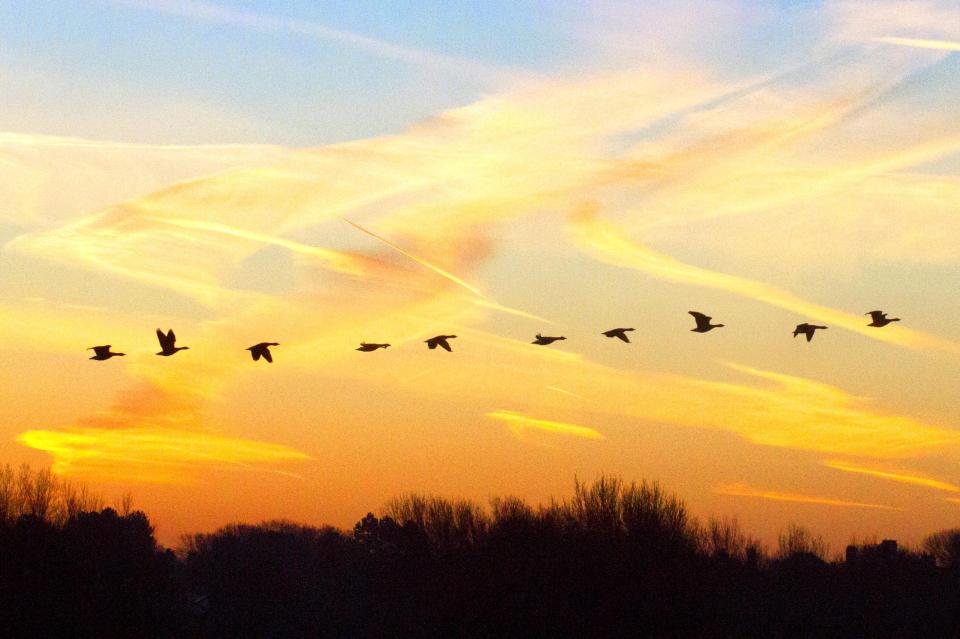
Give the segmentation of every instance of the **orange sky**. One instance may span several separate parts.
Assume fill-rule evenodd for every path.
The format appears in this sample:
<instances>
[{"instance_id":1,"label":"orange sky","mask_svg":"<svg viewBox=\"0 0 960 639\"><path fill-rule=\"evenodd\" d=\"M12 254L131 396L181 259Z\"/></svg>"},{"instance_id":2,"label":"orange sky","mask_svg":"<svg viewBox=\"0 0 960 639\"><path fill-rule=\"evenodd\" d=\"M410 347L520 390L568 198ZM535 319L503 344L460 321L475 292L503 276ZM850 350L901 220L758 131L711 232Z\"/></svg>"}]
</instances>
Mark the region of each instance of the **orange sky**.
<instances>
[{"instance_id":1,"label":"orange sky","mask_svg":"<svg viewBox=\"0 0 960 639\"><path fill-rule=\"evenodd\" d=\"M824 15L821 36L787 64L735 74L728 63L638 51L623 63L510 79L483 97L387 134L318 147L112 143L26 132L0 134L0 240L0 357L0 436L9 442L5 462L27 461L88 482L109 497L129 490L152 518L163 541L237 520L289 519L348 526L395 494L413 490L478 499L513 493L535 502L571 492L574 475L588 479L602 472L659 480L686 500L698 516L731 515L770 543L791 520L810 526L839 548L854 536L894 537L910 543L956 522L960 487L958 411L960 192L958 110L942 80L960 69L937 4L906 19L890 10L881 24L848 8ZM154 357L154 328L174 328L187 350L171 358ZM703 311L727 326L706 335L693 334L688 309ZM275 340L274 365L250 361L247 345ZM91 363L84 348L106 342L128 357ZM904 321L882 329L868 328L864 312L885 309ZM829 324L811 343L790 337L795 323ZM439 333L456 334L452 353L427 350L422 341ZM599 335L616 325L637 327L628 345ZM537 332L569 338L546 348L528 344ZM390 342L386 351L357 353L359 341Z\"/></svg>"}]
</instances>

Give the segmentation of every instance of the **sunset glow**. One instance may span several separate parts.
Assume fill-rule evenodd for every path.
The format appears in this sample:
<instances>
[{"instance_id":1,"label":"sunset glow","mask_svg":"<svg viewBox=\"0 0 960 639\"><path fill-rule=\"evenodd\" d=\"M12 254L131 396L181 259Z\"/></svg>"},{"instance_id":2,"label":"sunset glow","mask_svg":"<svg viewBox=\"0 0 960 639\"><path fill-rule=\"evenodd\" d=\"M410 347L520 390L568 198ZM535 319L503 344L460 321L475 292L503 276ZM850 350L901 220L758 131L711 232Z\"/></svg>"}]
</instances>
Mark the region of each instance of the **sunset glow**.
<instances>
[{"instance_id":1,"label":"sunset glow","mask_svg":"<svg viewBox=\"0 0 960 639\"><path fill-rule=\"evenodd\" d=\"M902 12L894 2L787 3L777 11L763 3L567 2L463 8L437 18L425 7L360 6L339 13L310 2L266 3L130 0L57 2L27 10L1 9L0 203L0 432L10 464L27 462L111 493L132 492L166 541L233 521L284 518L351 528L357 517L410 490L478 500L509 493L535 503L569 494L574 481L607 473L658 481L685 500L696 517L733 516L769 541L793 518L789 504L803 504L804 519L834 545L872 534L909 542L956 519L953 493L960 492L960 295L960 102L960 10L954 2L921 1ZM186 351L159 358L155 329L173 330ZM694 334L690 309L710 315L725 327ZM275 340L274 362L252 361L247 346ZM812 342L790 334L801 321L829 325ZM87 348L105 343L127 356L92 362ZM903 319L883 328L866 326L874 308ZM452 351L426 349L425 339L450 334ZM629 344L600 334L613 327L634 327ZM530 344L537 333L567 337L546 347ZM390 343L386 350L357 352L360 342Z\"/></svg>"}]
</instances>

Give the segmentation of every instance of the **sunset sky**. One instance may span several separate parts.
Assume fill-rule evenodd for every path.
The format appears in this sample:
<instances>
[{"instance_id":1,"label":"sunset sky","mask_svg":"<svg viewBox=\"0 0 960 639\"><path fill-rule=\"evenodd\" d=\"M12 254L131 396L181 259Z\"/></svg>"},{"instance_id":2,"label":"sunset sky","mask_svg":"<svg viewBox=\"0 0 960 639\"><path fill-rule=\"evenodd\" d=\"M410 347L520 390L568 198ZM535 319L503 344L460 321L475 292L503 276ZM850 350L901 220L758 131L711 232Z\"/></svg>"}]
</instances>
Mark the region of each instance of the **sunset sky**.
<instances>
[{"instance_id":1,"label":"sunset sky","mask_svg":"<svg viewBox=\"0 0 960 639\"><path fill-rule=\"evenodd\" d=\"M161 542L233 522L281 518L346 527L396 494L415 491L479 500L510 493L537 502L570 494L574 481L612 472L628 480L655 479L687 501L697 517L732 516L769 543L791 521L810 526L838 549L855 537L891 537L910 543L960 520L960 4L946 2L376 2L133 0L53 0L0 4L0 427L5 462L47 466L112 498L128 490L151 517ZM157 328L173 328L188 351L158 358ZM696 335L688 309L712 315L724 328ZM274 364L251 361L246 346L275 340ZM93 363L86 347L110 343L127 357ZM830 326L809 343L790 334L804 321ZM865 326L875 308L904 320L881 330ZM426 349L423 339L454 333L453 353ZM599 334L618 326L637 327L628 345ZM537 332L568 337L548 348L529 344ZM368 354L354 351L360 341L389 342L393 347Z\"/></svg>"}]
</instances>

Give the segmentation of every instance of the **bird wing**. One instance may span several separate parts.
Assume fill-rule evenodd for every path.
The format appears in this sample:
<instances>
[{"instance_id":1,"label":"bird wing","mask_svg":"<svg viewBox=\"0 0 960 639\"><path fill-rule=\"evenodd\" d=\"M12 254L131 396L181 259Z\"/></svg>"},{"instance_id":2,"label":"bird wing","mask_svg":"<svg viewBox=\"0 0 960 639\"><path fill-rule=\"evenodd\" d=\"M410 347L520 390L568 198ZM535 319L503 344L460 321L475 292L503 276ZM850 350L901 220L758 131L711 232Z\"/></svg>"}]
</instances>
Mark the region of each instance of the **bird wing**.
<instances>
[{"instance_id":1,"label":"bird wing","mask_svg":"<svg viewBox=\"0 0 960 639\"><path fill-rule=\"evenodd\" d=\"M254 347L250 349L251 355L254 361L258 361L260 359L261 353L260 349L256 347Z\"/></svg>"},{"instance_id":2,"label":"bird wing","mask_svg":"<svg viewBox=\"0 0 960 639\"><path fill-rule=\"evenodd\" d=\"M601 334L608 337L612 337L616 334L617 330L618 329L610 329L612 330L605 331Z\"/></svg>"},{"instance_id":3,"label":"bird wing","mask_svg":"<svg viewBox=\"0 0 960 639\"><path fill-rule=\"evenodd\" d=\"M438 342L432 339L431 340L427 340L428 349L433 350L437 347L438 343Z\"/></svg>"},{"instance_id":4,"label":"bird wing","mask_svg":"<svg viewBox=\"0 0 960 639\"><path fill-rule=\"evenodd\" d=\"M874 322L884 318L886 314L881 311L875 310L865 314L870 315Z\"/></svg>"},{"instance_id":5,"label":"bird wing","mask_svg":"<svg viewBox=\"0 0 960 639\"><path fill-rule=\"evenodd\" d=\"M166 347L168 336L164 334L162 330L158 328L156 331L157 337L162 349L165 349Z\"/></svg>"},{"instance_id":6,"label":"bird wing","mask_svg":"<svg viewBox=\"0 0 960 639\"><path fill-rule=\"evenodd\" d=\"M171 329L167 332L167 337L171 346L175 345L176 339L176 337L173 330Z\"/></svg>"},{"instance_id":7,"label":"bird wing","mask_svg":"<svg viewBox=\"0 0 960 639\"><path fill-rule=\"evenodd\" d=\"M693 316L696 322L697 327L707 327L712 319L713 318L702 313L694 311L688 311L689 314Z\"/></svg>"},{"instance_id":8,"label":"bird wing","mask_svg":"<svg viewBox=\"0 0 960 639\"><path fill-rule=\"evenodd\" d=\"M806 333L806 338L808 342L812 341L812 340L814 336L815 330L808 330Z\"/></svg>"},{"instance_id":9,"label":"bird wing","mask_svg":"<svg viewBox=\"0 0 960 639\"><path fill-rule=\"evenodd\" d=\"M452 352L452 349L447 341L445 339L439 341L439 346L448 351L448 352Z\"/></svg>"},{"instance_id":10,"label":"bird wing","mask_svg":"<svg viewBox=\"0 0 960 639\"><path fill-rule=\"evenodd\" d=\"M111 345L106 345L102 346L96 346L92 348L95 352L97 356L105 355L109 353Z\"/></svg>"},{"instance_id":11,"label":"bird wing","mask_svg":"<svg viewBox=\"0 0 960 639\"><path fill-rule=\"evenodd\" d=\"M627 343L631 343L627 335L622 331L615 333L616 337Z\"/></svg>"},{"instance_id":12,"label":"bird wing","mask_svg":"<svg viewBox=\"0 0 960 639\"><path fill-rule=\"evenodd\" d=\"M263 358L269 363L273 362L271 353L270 352L268 348L263 348L262 353Z\"/></svg>"}]
</instances>

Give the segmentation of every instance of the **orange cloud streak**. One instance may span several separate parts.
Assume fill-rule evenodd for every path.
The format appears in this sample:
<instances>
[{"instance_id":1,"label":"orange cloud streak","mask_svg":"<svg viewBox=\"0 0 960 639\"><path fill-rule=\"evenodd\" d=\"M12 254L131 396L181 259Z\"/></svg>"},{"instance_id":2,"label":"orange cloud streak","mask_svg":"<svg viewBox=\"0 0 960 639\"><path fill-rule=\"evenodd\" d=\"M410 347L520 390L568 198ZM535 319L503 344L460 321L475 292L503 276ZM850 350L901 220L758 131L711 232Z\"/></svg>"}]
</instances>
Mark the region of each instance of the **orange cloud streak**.
<instances>
[{"instance_id":1,"label":"orange cloud streak","mask_svg":"<svg viewBox=\"0 0 960 639\"><path fill-rule=\"evenodd\" d=\"M754 488L744 483L736 483L717 486L714 490L716 494L729 496L750 497L779 501L846 507L851 507L898 511L903 511L907 509L885 505L867 503L792 493L766 490Z\"/></svg>"},{"instance_id":2,"label":"orange cloud streak","mask_svg":"<svg viewBox=\"0 0 960 639\"><path fill-rule=\"evenodd\" d=\"M563 422L532 418L513 411L499 410L487 413L487 417L507 422L508 426L518 436L528 429L533 429L550 433L595 440L601 440L605 438L602 434L591 428L579 425Z\"/></svg>"},{"instance_id":3,"label":"orange cloud streak","mask_svg":"<svg viewBox=\"0 0 960 639\"><path fill-rule=\"evenodd\" d=\"M50 453L54 459L51 467L54 472L94 479L105 479L155 483L183 483L192 480L202 467L233 468L248 471L277 473L294 477L298 476L288 472L254 466L253 463L303 461L309 459L306 454L285 446L252 440L226 437L207 433L161 428L136 428L122 429L100 428L79 428L61 431L29 430L17 436L17 441L25 446Z\"/></svg>"},{"instance_id":4,"label":"orange cloud streak","mask_svg":"<svg viewBox=\"0 0 960 639\"><path fill-rule=\"evenodd\" d=\"M822 462L824 466L845 472L862 474L898 482L912 484L949 492L960 492L960 486L952 484L931 478L869 468L852 464L847 462L830 460Z\"/></svg>"}]
</instances>

